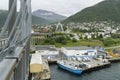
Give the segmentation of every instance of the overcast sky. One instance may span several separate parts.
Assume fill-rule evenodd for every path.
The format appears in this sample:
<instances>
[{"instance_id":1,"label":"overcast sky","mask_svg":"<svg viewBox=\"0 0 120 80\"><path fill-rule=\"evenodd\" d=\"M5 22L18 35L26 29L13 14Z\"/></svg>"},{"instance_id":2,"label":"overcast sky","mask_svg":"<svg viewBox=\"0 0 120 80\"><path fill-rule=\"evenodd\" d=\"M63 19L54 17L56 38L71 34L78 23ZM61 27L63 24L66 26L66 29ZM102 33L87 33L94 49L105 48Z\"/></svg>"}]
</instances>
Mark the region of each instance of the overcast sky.
<instances>
[{"instance_id":1,"label":"overcast sky","mask_svg":"<svg viewBox=\"0 0 120 80\"><path fill-rule=\"evenodd\" d=\"M59 14L66 15L64 16L69 16L74 14L79 11L89 6L91 6L97 4L99 2L104 1L102 0L33 0L31 1L32 7L32 11L34 11L38 9L41 9L55 12ZM7 8L8 6L7 5L9 0L0 0L0 9L9 9Z\"/></svg>"}]
</instances>

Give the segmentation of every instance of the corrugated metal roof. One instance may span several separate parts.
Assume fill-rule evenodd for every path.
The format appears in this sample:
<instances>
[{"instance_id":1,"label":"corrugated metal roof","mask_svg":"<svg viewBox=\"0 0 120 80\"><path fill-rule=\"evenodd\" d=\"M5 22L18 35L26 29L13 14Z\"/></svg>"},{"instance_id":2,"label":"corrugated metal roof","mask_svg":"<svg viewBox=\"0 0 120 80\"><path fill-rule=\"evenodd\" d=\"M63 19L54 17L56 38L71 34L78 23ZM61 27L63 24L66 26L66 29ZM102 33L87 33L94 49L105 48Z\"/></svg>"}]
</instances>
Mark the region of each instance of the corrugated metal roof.
<instances>
[{"instance_id":1,"label":"corrugated metal roof","mask_svg":"<svg viewBox=\"0 0 120 80\"><path fill-rule=\"evenodd\" d=\"M73 47L63 47L66 48L68 50L83 50L94 49L92 47L82 46L77 46Z\"/></svg>"}]
</instances>

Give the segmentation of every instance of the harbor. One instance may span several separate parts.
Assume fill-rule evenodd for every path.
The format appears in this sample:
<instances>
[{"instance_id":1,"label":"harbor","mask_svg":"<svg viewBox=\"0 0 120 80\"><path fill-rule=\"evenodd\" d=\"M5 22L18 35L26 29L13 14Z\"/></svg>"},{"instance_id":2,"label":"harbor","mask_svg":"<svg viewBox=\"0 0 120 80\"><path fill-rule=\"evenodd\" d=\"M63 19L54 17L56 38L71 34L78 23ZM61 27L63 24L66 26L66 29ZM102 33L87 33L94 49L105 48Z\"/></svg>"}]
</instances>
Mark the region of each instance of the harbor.
<instances>
[{"instance_id":1,"label":"harbor","mask_svg":"<svg viewBox=\"0 0 120 80\"><path fill-rule=\"evenodd\" d=\"M108 61L113 63L116 62L120 62L120 57L118 58L108 59Z\"/></svg>"},{"instance_id":2,"label":"harbor","mask_svg":"<svg viewBox=\"0 0 120 80\"><path fill-rule=\"evenodd\" d=\"M43 71L41 75L41 80L50 80L51 76L50 73L50 69L47 61L45 60L44 59L43 66Z\"/></svg>"},{"instance_id":3,"label":"harbor","mask_svg":"<svg viewBox=\"0 0 120 80\"><path fill-rule=\"evenodd\" d=\"M60 68L56 65L50 65L51 75L51 80L120 80L120 76L119 78L120 74L120 62L116 63L112 63L110 67L97 70L89 72L86 72L80 75L76 75L64 70Z\"/></svg>"},{"instance_id":4,"label":"harbor","mask_svg":"<svg viewBox=\"0 0 120 80\"><path fill-rule=\"evenodd\" d=\"M112 57L109 55L111 58L108 58L108 54L107 56L106 53L103 51L101 50L105 50L103 48L99 47L94 47L96 48L83 46L69 47L62 47L61 49L57 49L55 46L51 45L48 45L44 46L36 46L35 49L36 50L34 54L32 54L33 60L33 61L35 64L38 63L36 64L38 65L34 65L33 70L30 68L31 69L30 71L32 75L31 74L32 80L38 79L36 80L51 80L49 79L53 80L52 79L51 73L52 74L50 67L54 65L56 65L58 69L59 68L61 69L59 70L65 71L71 74L72 75L73 73L73 75L77 74L78 75L82 75L87 74L87 73L96 71L101 70L105 68L110 68L113 62L118 62L120 61L120 57L114 57L114 56ZM40 68L41 66L41 69L36 70L36 72L32 71L35 69ZM37 59L38 56L38 60L35 59ZM32 62L32 57L31 60ZM38 61L36 62L34 61Z\"/></svg>"}]
</instances>

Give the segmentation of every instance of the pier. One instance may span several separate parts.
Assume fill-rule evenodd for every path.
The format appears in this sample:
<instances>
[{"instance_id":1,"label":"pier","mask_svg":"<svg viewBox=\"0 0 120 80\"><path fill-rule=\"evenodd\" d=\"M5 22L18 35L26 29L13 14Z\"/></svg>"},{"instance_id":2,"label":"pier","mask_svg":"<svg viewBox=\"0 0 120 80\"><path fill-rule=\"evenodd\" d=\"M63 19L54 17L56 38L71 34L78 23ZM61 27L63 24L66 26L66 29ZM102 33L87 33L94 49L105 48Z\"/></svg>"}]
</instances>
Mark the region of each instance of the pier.
<instances>
[{"instance_id":1,"label":"pier","mask_svg":"<svg viewBox=\"0 0 120 80\"><path fill-rule=\"evenodd\" d=\"M103 68L108 67L111 65L111 62L105 62L101 60L99 60L95 59L97 60L93 59L89 62L84 62L88 64L88 65L92 65L88 68L84 68L83 71L84 72L89 72Z\"/></svg>"},{"instance_id":2,"label":"pier","mask_svg":"<svg viewBox=\"0 0 120 80\"><path fill-rule=\"evenodd\" d=\"M51 76L50 73L50 69L48 63L47 59L46 61L45 59L43 62L43 72L41 74L41 80L50 80Z\"/></svg>"},{"instance_id":3,"label":"pier","mask_svg":"<svg viewBox=\"0 0 120 80\"><path fill-rule=\"evenodd\" d=\"M108 61L113 63L116 62L120 62L120 57L116 58L114 58L108 59Z\"/></svg>"}]
</instances>

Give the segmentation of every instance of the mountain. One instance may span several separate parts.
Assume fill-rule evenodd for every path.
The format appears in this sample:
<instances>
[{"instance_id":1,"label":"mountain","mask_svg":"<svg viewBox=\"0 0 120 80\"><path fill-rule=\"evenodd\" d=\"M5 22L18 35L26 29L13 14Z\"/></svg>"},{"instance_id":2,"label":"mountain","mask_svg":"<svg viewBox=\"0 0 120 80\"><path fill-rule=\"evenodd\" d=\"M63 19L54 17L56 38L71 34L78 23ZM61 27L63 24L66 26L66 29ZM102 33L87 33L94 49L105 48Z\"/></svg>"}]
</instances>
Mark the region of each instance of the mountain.
<instances>
[{"instance_id":1,"label":"mountain","mask_svg":"<svg viewBox=\"0 0 120 80\"><path fill-rule=\"evenodd\" d=\"M72 16L71 16L62 22L84 22L99 21L111 21L120 22L120 0L106 0L104 1L103 1L91 7L86 8Z\"/></svg>"},{"instance_id":2,"label":"mountain","mask_svg":"<svg viewBox=\"0 0 120 80\"><path fill-rule=\"evenodd\" d=\"M47 20L40 17L39 17L32 15L32 25L37 24L47 24L51 23L51 22Z\"/></svg>"},{"instance_id":3,"label":"mountain","mask_svg":"<svg viewBox=\"0 0 120 80\"><path fill-rule=\"evenodd\" d=\"M32 22L33 26L35 24L46 24L51 23L47 20L43 19L43 18L32 15ZM0 10L0 26L4 26L3 25L8 15L8 11L6 10Z\"/></svg>"},{"instance_id":4,"label":"mountain","mask_svg":"<svg viewBox=\"0 0 120 80\"><path fill-rule=\"evenodd\" d=\"M3 25L7 17L8 13L8 11L4 10L0 10L0 27Z\"/></svg>"},{"instance_id":5,"label":"mountain","mask_svg":"<svg viewBox=\"0 0 120 80\"><path fill-rule=\"evenodd\" d=\"M66 19L66 17L55 13L51 11L49 11L38 9L40 10L37 10L31 13L35 16L40 17L49 21L52 23L52 22L56 22Z\"/></svg>"}]
</instances>

